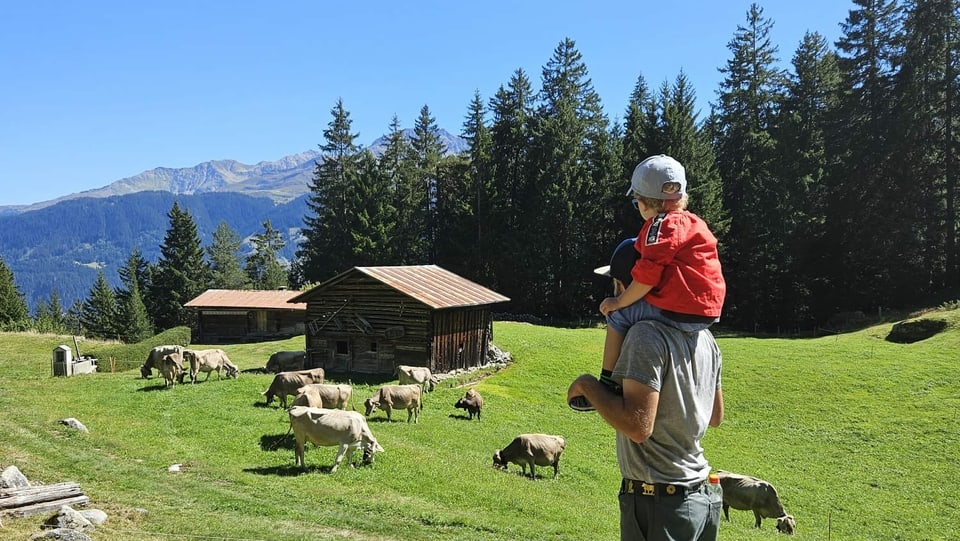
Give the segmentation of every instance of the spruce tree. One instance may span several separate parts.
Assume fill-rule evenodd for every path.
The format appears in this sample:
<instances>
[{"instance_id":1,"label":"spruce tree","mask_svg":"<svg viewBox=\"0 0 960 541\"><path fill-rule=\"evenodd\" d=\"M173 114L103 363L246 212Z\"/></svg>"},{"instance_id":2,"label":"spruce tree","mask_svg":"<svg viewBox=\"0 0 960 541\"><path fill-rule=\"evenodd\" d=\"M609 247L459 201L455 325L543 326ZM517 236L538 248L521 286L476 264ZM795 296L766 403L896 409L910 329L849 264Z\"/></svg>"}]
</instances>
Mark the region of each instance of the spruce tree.
<instances>
[{"instance_id":1,"label":"spruce tree","mask_svg":"<svg viewBox=\"0 0 960 541\"><path fill-rule=\"evenodd\" d=\"M416 176L415 181L421 188L416 192L418 199L412 201L416 209L411 230L415 232L420 229L419 237L411 246L413 258L419 258L421 263L431 263L436 261L437 225L438 182L438 165L446 150L445 146L439 136L435 119L430 113L428 106L424 105L421 109L420 114L415 122L411 144L416 165Z\"/></svg>"},{"instance_id":2,"label":"spruce tree","mask_svg":"<svg viewBox=\"0 0 960 541\"><path fill-rule=\"evenodd\" d=\"M390 209L384 208L393 215L393 224L391 234L392 239L391 246L385 251L391 264L402 265L420 262L413 254L412 246L416 244L422 230L421 220L414 218L419 215L418 208L415 202L420 200L419 194L422 188L416 181L416 163L410 141L401 128L399 119L394 115L389 126L385 148L378 161L378 169L387 187L390 200L388 202Z\"/></svg>"},{"instance_id":3,"label":"spruce tree","mask_svg":"<svg viewBox=\"0 0 960 541\"><path fill-rule=\"evenodd\" d=\"M102 269L98 273L97 279L88 296L83 302L79 318L84 334L90 337L105 339L118 339L120 323L117 303L114 291L107 282Z\"/></svg>"},{"instance_id":4,"label":"spruce tree","mask_svg":"<svg viewBox=\"0 0 960 541\"><path fill-rule=\"evenodd\" d=\"M19 331L26 330L30 324L29 310L23 294L15 283L14 274L0 256L0 330L11 331Z\"/></svg>"},{"instance_id":5,"label":"spruce tree","mask_svg":"<svg viewBox=\"0 0 960 541\"><path fill-rule=\"evenodd\" d=\"M724 265L727 282L727 296L724 309L725 319L753 328L775 321L772 311L779 305L781 296L776 276L785 270L780 265L785 243L784 233L779 226L779 180L777 176L775 131L778 105L781 100L785 76L777 66L777 48L769 41L773 22L763 16L763 10L755 3L749 7L746 26L739 26L728 46L732 56L721 70L724 75L712 125L721 131L714 134L718 169L722 178L724 206L731 218L729 233L726 237Z\"/></svg>"},{"instance_id":6,"label":"spruce tree","mask_svg":"<svg viewBox=\"0 0 960 541\"><path fill-rule=\"evenodd\" d=\"M352 266L353 241L350 226L354 209L349 207L350 193L358 175L358 148L355 142L357 135L351 132L352 123L341 99L331 110L332 119L324 131L324 143L319 147L323 155L317 162L307 204L309 212L304 221L303 241L297 254L303 278L309 282L318 282L328 279Z\"/></svg>"},{"instance_id":7,"label":"spruce tree","mask_svg":"<svg viewBox=\"0 0 960 541\"><path fill-rule=\"evenodd\" d=\"M541 235L543 243L532 255L532 263L541 274L540 282L545 304L540 309L563 318L582 313L594 303L590 296L596 282L582 271L608 255L608 248L598 246L613 222L612 216L604 206L606 190L610 181L608 123L574 40L567 38L556 47L553 55L543 68L539 105L536 112L534 160L537 168L538 201L528 201L527 211L535 216L534 230Z\"/></svg>"},{"instance_id":8,"label":"spruce tree","mask_svg":"<svg viewBox=\"0 0 960 541\"><path fill-rule=\"evenodd\" d=\"M153 334L153 327L142 294L142 288L139 277L145 275L145 262L140 253L139 249L134 249L127 261L126 266L119 270L122 286L115 290L118 312L118 328L121 339L125 342L130 343L140 342Z\"/></svg>"},{"instance_id":9,"label":"spruce tree","mask_svg":"<svg viewBox=\"0 0 960 541\"><path fill-rule=\"evenodd\" d=\"M490 261L499 253L491 235L494 225L492 221L494 201L498 198L493 184L492 135L486 119L486 111L478 90L469 105L461 134L468 144L467 154L469 167L469 197L474 228L473 233L461 241L473 246L470 264L474 271L473 277L482 283L491 283L494 271Z\"/></svg>"},{"instance_id":10,"label":"spruce tree","mask_svg":"<svg viewBox=\"0 0 960 541\"><path fill-rule=\"evenodd\" d=\"M252 237L253 251L246 259L245 271L254 289L267 290L274 290L288 287L287 273L278 259L278 254L285 244L279 231L274 228L268 219L263 222L263 232Z\"/></svg>"},{"instance_id":11,"label":"spruce tree","mask_svg":"<svg viewBox=\"0 0 960 541\"><path fill-rule=\"evenodd\" d=\"M490 245L498 247L498 257L491 261L492 276L491 287L511 298L511 308L521 313L536 313L537 301L542 295L539 283L543 278L531 264L517 265L516 261L529 261L532 246L539 246L538 241L529 235L519 235L520 231L532 232L535 218L528 210L536 207L537 185L533 174L535 165L530 157L533 146L532 120L534 115L534 95L529 78L522 69L517 69L506 87L500 87L490 102L491 120L491 191L495 196L495 202L489 210L489 227L487 235Z\"/></svg>"},{"instance_id":12,"label":"spruce tree","mask_svg":"<svg viewBox=\"0 0 960 541\"><path fill-rule=\"evenodd\" d=\"M391 253L396 222L396 213L393 203L393 188L388 177L383 174L375 156L370 150L363 150L359 160L359 175L351 193L354 208L352 229L353 245L352 261L354 266L394 265Z\"/></svg>"},{"instance_id":13,"label":"spruce tree","mask_svg":"<svg viewBox=\"0 0 960 541\"><path fill-rule=\"evenodd\" d=\"M148 305L156 329L163 330L183 325L195 327L195 314L183 305L194 298L208 288L210 277L209 267L204 259L197 227L189 211L181 208L176 200L168 214L170 224L160 249L161 256L153 273Z\"/></svg>"},{"instance_id":14,"label":"spruce tree","mask_svg":"<svg viewBox=\"0 0 960 541\"><path fill-rule=\"evenodd\" d=\"M211 245L206 248L206 252L211 268L211 288L219 289L240 290L250 288L250 279L247 274L242 268L239 255L242 244L241 238L225 221L221 221L213 235Z\"/></svg>"}]
</instances>

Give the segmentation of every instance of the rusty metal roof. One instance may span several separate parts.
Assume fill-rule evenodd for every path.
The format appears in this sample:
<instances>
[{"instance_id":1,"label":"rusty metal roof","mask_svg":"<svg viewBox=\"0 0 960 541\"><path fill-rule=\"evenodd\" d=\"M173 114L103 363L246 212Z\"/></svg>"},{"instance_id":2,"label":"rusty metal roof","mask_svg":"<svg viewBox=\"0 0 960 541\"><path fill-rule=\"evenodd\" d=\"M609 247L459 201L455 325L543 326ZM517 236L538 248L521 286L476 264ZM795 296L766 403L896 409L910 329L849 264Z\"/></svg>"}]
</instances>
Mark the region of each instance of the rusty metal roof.
<instances>
[{"instance_id":1,"label":"rusty metal roof","mask_svg":"<svg viewBox=\"0 0 960 541\"><path fill-rule=\"evenodd\" d=\"M510 301L509 298L449 271L435 265L415 265L405 266L355 267L315 287L311 291L327 288L354 273L359 272L419 301L434 309L484 305ZM309 291L291 300L304 301L309 297Z\"/></svg>"},{"instance_id":2,"label":"rusty metal roof","mask_svg":"<svg viewBox=\"0 0 960 541\"><path fill-rule=\"evenodd\" d=\"M306 303L289 303L291 299L302 293L301 291L285 290L238 290L210 289L184 304L185 307L198 308L245 309L266 309L295 310L306 311Z\"/></svg>"}]
</instances>

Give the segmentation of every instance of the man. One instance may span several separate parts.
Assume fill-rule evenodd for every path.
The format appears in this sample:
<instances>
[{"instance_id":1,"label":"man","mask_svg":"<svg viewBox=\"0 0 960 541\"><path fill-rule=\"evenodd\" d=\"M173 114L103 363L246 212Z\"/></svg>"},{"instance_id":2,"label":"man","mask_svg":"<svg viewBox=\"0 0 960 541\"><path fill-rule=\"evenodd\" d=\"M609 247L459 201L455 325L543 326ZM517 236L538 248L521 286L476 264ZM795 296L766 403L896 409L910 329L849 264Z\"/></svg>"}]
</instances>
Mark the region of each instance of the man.
<instances>
[{"instance_id":1,"label":"man","mask_svg":"<svg viewBox=\"0 0 960 541\"><path fill-rule=\"evenodd\" d=\"M708 426L720 426L724 412L721 388L721 354L710 330L687 333L655 321L639 321L627 331L612 377L621 386L622 396L590 374L584 374L573 381L568 390L567 402L577 396L584 396L603 419L616 430L617 458L623 479L619 496L620 507L621 539L633 541L712 541L717 540L721 501L710 502L705 485L710 468L700 443ZM615 287L625 287L616 283L618 271L612 269L608 272L615 279Z\"/></svg>"}]
</instances>

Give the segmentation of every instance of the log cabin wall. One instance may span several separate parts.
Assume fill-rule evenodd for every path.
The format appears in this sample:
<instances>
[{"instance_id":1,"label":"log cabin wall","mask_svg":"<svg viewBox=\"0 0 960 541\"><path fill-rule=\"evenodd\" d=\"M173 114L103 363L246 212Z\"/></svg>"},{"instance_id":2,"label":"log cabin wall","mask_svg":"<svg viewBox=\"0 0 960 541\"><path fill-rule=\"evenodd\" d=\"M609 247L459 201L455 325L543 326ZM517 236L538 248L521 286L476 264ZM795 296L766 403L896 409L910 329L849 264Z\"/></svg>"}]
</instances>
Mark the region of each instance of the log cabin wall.
<instances>
[{"instance_id":1,"label":"log cabin wall","mask_svg":"<svg viewBox=\"0 0 960 541\"><path fill-rule=\"evenodd\" d=\"M431 354L430 310L427 306L379 282L360 275L314 293L307 300L306 347L309 365L334 373L353 372L365 374L392 374L397 364L425 364Z\"/></svg>"},{"instance_id":2,"label":"log cabin wall","mask_svg":"<svg viewBox=\"0 0 960 541\"><path fill-rule=\"evenodd\" d=\"M448 372L455 369L463 369L482 365L490 338L491 315L489 310L475 307L461 309L452 309L434 312L434 334L431 370L435 372Z\"/></svg>"}]
</instances>

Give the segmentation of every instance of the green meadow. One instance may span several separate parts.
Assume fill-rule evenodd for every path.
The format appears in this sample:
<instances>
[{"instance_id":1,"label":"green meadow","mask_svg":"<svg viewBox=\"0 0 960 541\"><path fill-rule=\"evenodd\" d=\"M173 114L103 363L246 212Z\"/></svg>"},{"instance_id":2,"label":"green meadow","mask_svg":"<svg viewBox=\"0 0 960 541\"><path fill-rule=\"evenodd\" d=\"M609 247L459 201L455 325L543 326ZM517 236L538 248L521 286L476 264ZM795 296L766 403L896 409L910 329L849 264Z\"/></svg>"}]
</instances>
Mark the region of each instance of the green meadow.
<instances>
[{"instance_id":1,"label":"green meadow","mask_svg":"<svg viewBox=\"0 0 960 541\"><path fill-rule=\"evenodd\" d=\"M598 371L603 341L603 329L566 329L510 322L494 323L494 343L514 357L505 369L445 380L426 400L419 424L407 424L403 412L388 423L383 412L373 413L368 423L384 449L370 466L328 472L337 450L331 447L307 447L307 472L296 469L287 413L276 403L265 407L262 395L273 376L254 372L274 350L303 348L303 337L277 342L220 346L243 371L237 380L216 379L164 389L162 378L141 379L138 369L150 347L177 338L169 334L132 346L80 341L81 352L100 358L100 373L52 378L51 353L58 344L73 346L72 337L0 333L0 469L15 464L35 485L74 481L110 519L89 535L96 540L230 539L234 540L407 539L472 540L553 539L585 540L618 539L617 470L612 431L595 414L573 412L563 403L568 383L580 373ZM912 345L886 342L891 323L819 338L773 339L733 336L718 337L724 358L725 423L709 431L703 443L713 467L764 478L775 485L788 512L796 517L798 540L918 540L959 539L960 427L956 417L960 401L960 309L924 314L949 323L945 331ZM556 481L550 468L538 468L536 481L521 476L517 465L505 472L492 467L492 453L525 431L564 435L568 442ZM755 530L751 512L731 510L731 520L721 522L721 540L751 540L778 537L771 519ZM49 514L21 518L0 515L0 539L29 539ZM472 384L486 399L481 422L471 421L452 405ZM377 382L354 382L353 408L374 392ZM57 421L74 416L88 427L90 433L75 432ZM178 474L167 470L180 463Z\"/></svg>"}]
</instances>

